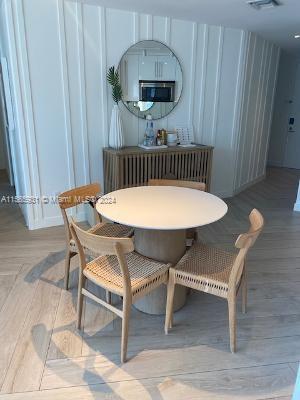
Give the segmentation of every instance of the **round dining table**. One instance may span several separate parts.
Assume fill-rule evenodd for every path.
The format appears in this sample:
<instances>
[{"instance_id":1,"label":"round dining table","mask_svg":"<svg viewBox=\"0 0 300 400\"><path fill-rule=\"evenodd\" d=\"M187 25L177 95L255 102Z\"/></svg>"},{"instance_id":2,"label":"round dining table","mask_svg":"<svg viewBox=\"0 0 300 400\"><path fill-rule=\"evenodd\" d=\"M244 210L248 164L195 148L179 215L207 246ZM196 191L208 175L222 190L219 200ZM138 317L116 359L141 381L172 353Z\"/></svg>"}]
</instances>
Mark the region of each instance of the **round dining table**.
<instances>
[{"instance_id":1,"label":"round dining table","mask_svg":"<svg viewBox=\"0 0 300 400\"><path fill-rule=\"evenodd\" d=\"M118 190L105 195L98 200L96 206L97 212L110 221L126 225L134 228L134 238L135 250L142 255L155 260L175 265L179 261L186 251L186 229L195 228L210 224L222 218L227 212L228 208L225 202L216 196L206 192L188 188L169 186L141 186ZM162 285L134 304L137 309L146 313L159 315L165 313L166 297L166 285ZM186 303L186 288L177 285L174 297L174 311L178 310Z\"/></svg>"}]
</instances>

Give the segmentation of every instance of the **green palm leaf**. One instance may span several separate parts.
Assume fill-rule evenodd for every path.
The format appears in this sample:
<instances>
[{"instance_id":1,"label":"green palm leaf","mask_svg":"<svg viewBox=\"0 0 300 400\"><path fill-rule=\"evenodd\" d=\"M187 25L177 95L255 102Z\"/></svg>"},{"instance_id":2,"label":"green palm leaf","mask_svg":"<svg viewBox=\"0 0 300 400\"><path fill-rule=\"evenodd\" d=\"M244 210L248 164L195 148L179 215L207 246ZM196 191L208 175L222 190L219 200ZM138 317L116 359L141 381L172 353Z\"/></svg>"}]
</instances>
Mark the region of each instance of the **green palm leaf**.
<instances>
[{"instance_id":1,"label":"green palm leaf","mask_svg":"<svg viewBox=\"0 0 300 400\"><path fill-rule=\"evenodd\" d=\"M108 83L112 86L112 95L114 102L118 104L119 101L121 101L123 93L122 92L122 88L120 82L119 76L119 72L117 70L116 71L114 66L113 66L109 68L107 74L107 79Z\"/></svg>"}]
</instances>

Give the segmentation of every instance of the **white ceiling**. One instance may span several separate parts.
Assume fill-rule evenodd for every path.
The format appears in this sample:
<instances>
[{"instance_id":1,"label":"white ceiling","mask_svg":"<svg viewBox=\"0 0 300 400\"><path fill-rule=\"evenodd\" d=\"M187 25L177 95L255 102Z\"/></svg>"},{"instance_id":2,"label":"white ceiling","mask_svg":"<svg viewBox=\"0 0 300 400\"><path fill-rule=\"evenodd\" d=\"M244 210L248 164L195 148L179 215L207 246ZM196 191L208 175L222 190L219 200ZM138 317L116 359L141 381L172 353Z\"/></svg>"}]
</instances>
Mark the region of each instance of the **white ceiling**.
<instances>
[{"instance_id":1,"label":"white ceiling","mask_svg":"<svg viewBox=\"0 0 300 400\"><path fill-rule=\"evenodd\" d=\"M247 0L82 0L82 1L106 6L108 7L140 12L156 15L169 16L181 19L186 19L214 25L219 25L244 29L255 32L285 49L300 55L300 39L295 39L294 35L300 32L300 0L280 0L282 5L275 8L263 9L258 11L254 9L247 4Z\"/></svg>"}]
</instances>

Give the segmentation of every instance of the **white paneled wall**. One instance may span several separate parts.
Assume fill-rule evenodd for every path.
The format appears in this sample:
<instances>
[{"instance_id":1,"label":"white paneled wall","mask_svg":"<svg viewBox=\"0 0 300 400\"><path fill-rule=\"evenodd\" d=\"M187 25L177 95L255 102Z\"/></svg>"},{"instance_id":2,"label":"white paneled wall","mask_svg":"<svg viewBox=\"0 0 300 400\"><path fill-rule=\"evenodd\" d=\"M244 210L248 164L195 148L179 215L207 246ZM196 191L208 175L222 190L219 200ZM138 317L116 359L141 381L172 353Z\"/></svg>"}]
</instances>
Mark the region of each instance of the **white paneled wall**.
<instances>
[{"instance_id":1,"label":"white paneled wall","mask_svg":"<svg viewBox=\"0 0 300 400\"><path fill-rule=\"evenodd\" d=\"M102 148L107 145L109 124L112 101L106 82L106 71L111 64L117 66L122 55L128 47L140 40L149 39L159 40L172 48L182 65L184 84L182 96L179 104L169 116L155 123L155 128L164 127L171 129L177 124L193 124L197 142L215 146L213 168L212 191L222 196L230 196L241 186L248 184L264 173L266 151L278 53L276 47L253 35L240 30L199 24L193 22L104 8L67 0L5 0L8 25L14 33L15 48L11 49L13 80L20 85L22 104L15 102L19 111L18 126L24 118L26 127L22 131L27 148L28 170L30 177L29 194L52 196L71 187L97 180L103 181L102 158ZM41 204L34 207L29 223L30 229L61 223L58 206ZM136 145L143 137L145 122L137 118L121 106L127 145Z\"/></svg>"},{"instance_id":2,"label":"white paneled wall","mask_svg":"<svg viewBox=\"0 0 300 400\"><path fill-rule=\"evenodd\" d=\"M236 165L236 176L235 180L234 191L238 192L244 189L250 185L264 178L267 158L275 92L277 79L277 73L279 61L280 49L277 47L255 35L250 33L247 39L247 52L242 100L242 108L240 118L240 124L238 138Z\"/></svg>"}]
</instances>

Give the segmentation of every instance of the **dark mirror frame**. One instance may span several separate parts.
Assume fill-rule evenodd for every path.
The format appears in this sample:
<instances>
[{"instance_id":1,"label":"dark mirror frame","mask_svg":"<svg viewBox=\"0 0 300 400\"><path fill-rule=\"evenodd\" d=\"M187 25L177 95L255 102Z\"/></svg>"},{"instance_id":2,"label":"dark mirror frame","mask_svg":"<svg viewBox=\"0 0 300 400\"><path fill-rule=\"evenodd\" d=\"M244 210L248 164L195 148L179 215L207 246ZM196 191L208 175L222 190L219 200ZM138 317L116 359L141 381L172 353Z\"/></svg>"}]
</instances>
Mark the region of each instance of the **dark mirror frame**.
<instances>
[{"instance_id":1,"label":"dark mirror frame","mask_svg":"<svg viewBox=\"0 0 300 400\"><path fill-rule=\"evenodd\" d=\"M135 43L131 46L125 51L120 59L118 66L118 70L120 74L120 78L121 80L121 75L120 71L121 63L123 59L129 51L139 43L148 42L156 42L161 45L163 46L172 53L178 63L180 69L181 75L182 85L180 93L178 97L178 101L177 102L173 102L174 106L167 112L162 116L156 118L152 116L152 119L155 120L163 119L171 113L172 113L180 101L181 99L184 88L184 86L183 71L182 66L176 54L169 46L164 43L157 40L152 40L148 39L146 40L142 40ZM126 100L125 102L123 98L122 97L122 102L125 108L132 114L138 118L145 120L146 118L146 114L142 115L139 115L131 110L128 105ZM151 110L152 106L149 110Z\"/></svg>"}]
</instances>

